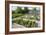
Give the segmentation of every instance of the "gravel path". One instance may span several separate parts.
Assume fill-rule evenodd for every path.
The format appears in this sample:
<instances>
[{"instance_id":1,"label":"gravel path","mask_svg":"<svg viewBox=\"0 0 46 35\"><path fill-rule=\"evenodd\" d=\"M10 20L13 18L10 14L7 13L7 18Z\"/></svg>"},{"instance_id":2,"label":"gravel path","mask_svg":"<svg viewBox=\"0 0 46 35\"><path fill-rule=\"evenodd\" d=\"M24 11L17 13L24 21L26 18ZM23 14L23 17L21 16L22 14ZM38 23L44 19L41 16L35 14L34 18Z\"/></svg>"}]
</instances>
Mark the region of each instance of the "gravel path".
<instances>
[{"instance_id":1,"label":"gravel path","mask_svg":"<svg viewBox=\"0 0 46 35\"><path fill-rule=\"evenodd\" d=\"M27 28L23 26L18 24L14 23L12 28Z\"/></svg>"}]
</instances>

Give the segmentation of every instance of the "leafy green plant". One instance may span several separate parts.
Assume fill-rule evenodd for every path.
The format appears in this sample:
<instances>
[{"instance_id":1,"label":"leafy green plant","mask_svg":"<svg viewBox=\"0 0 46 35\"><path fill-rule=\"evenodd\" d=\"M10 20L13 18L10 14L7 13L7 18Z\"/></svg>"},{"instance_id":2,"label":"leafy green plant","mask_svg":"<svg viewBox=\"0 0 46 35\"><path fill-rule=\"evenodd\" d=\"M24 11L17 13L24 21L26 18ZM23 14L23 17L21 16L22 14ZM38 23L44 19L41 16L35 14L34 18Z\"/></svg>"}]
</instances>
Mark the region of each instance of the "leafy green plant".
<instances>
[{"instance_id":1,"label":"leafy green plant","mask_svg":"<svg viewBox=\"0 0 46 35\"><path fill-rule=\"evenodd\" d=\"M20 17L21 16L25 14L12 14L12 18Z\"/></svg>"}]
</instances>

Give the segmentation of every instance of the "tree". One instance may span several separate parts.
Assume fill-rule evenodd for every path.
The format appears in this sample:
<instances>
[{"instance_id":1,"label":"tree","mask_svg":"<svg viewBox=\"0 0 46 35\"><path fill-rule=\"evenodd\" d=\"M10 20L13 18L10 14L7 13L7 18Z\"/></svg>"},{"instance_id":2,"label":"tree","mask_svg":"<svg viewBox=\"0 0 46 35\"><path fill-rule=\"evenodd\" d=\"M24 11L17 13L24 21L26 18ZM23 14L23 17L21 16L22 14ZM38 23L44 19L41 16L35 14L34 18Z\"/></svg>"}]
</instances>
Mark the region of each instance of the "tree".
<instances>
[{"instance_id":1,"label":"tree","mask_svg":"<svg viewBox=\"0 0 46 35\"><path fill-rule=\"evenodd\" d=\"M12 10L12 14L15 14L15 11Z\"/></svg>"},{"instance_id":2,"label":"tree","mask_svg":"<svg viewBox=\"0 0 46 35\"><path fill-rule=\"evenodd\" d=\"M23 9L22 11L21 7L17 7L17 10L16 8L15 13L22 13Z\"/></svg>"},{"instance_id":3,"label":"tree","mask_svg":"<svg viewBox=\"0 0 46 35\"><path fill-rule=\"evenodd\" d=\"M24 7L24 13L28 13L29 11L27 7Z\"/></svg>"}]
</instances>

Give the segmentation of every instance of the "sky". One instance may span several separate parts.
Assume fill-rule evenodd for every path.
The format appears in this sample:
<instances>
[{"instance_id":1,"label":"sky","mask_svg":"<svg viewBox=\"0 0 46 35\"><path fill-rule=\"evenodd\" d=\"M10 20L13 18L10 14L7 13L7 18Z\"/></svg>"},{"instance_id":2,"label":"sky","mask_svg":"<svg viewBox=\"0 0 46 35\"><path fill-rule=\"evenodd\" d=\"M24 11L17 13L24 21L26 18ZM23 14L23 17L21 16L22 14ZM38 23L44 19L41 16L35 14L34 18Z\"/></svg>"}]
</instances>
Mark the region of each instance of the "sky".
<instances>
[{"instance_id":1,"label":"sky","mask_svg":"<svg viewBox=\"0 0 46 35\"><path fill-rule=\"evenodd\" d=\"M18 8L16 7L20 7L20 6L12 6L12 10L16 10ZM28 7L29 10L32 10L34 8L32 7ZM41 8L38 7L35 9L39 10ZM21 8L24 9L24 7Z\"/></svg>"}]
</instances>

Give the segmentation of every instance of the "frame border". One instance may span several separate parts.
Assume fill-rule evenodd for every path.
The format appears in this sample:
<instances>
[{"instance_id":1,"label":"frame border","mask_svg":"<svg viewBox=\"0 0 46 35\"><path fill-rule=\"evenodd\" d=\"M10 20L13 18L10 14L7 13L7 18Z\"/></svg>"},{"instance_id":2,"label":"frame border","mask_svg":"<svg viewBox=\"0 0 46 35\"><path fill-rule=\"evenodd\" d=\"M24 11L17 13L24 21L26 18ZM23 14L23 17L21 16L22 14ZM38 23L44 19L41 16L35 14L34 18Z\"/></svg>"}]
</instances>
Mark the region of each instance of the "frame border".
<instances>
[{"instance_id":1,"label":"frame border","mask_svg":"<svg viewBox=\"0 0 46 35\"><path fill-rule=\"evenodd\" d=\"M29 2L17 1L5 1L5 34L15 34L26 33L32 33L43 32L45 31L45 3L35 2ZM15 4L15 3L18 4L26 4L37 5L42 5L43 7L43 29L41 30L34 30L30 31L29 29L29 31L25 31L13 32L9 32L9 5L10 3Z\"/></svg>"}]
</instances>

